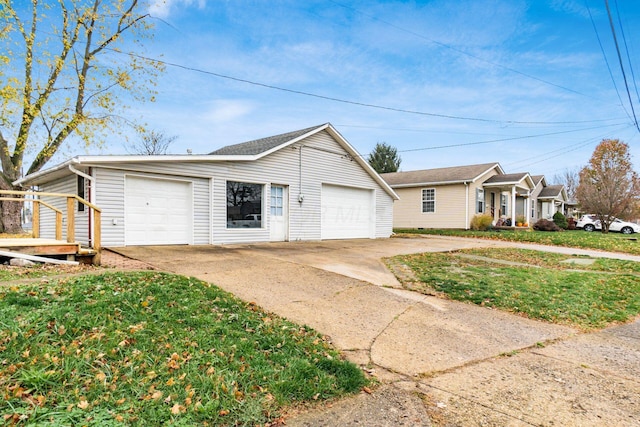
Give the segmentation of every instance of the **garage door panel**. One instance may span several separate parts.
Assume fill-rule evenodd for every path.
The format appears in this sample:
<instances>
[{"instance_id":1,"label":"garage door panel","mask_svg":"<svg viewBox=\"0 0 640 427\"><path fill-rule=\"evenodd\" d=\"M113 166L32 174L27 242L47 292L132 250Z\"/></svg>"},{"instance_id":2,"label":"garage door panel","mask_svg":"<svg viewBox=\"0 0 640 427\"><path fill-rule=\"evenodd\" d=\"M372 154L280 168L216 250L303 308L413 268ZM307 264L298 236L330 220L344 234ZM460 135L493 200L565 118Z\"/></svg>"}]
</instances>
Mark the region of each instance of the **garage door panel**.
<instances>
[{"instance_id":1,"label":"garage door panel","mask_svg":"<svg viewBox=\"0 0 640 427\"><path fill-rule=\"evenodd\" d=\"M322 206L321 210L322 222L322 239L333 239L366 238L372 237L372 231L375 218L373 211L373 190L338 186L324 184L322 188Z\"/></svg>"},{"instance_id":2,"label":"garage door panel","mask_svg":"<svg viewBox=\"0 0 640 427\"><path fill-rule=\"evenodd\" d=\"M125 223L126 245L181 244L190 244L192 239L193 205L191 183L186 181L180 181L128 176L126 180L125 193L125 206L126 214Z\"/></svg>"}]
</instances>

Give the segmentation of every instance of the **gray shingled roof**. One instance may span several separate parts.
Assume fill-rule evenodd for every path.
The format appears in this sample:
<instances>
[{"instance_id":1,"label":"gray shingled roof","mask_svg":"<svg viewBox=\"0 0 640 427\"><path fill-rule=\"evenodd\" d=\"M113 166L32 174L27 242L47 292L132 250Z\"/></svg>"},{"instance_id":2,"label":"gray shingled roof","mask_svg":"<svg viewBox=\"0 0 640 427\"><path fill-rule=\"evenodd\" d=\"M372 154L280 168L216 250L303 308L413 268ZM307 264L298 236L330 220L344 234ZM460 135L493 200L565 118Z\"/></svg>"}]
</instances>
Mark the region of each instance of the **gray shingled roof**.
<instances>
[{"instance_id":1,"label":"gray shingled roof","mask_svg":"<svg viewBox=\"0 0 640 427\"><path fill-rule=\"evenodd\" d=\"M524 172L525 173L515 173L499 175L495 175L488 179L483 183L488 184L497 183L495 184L506 183L519 182L526 177L528 173Z\"/></svg>"},{"instance_id":2,"label":"gray shingled roof","mask_svg":"<svg viewBox=\"0 0 640 427\"><path fill-rule=\"evenodd\" d=\"M474 180L493 167L497 166L498 162L491 163L442 168L381 174L381 177L391 186L406 185L415 184L420 185L424 184L450 182L454 183Z\"/></svg>"},{"instance_id":3,"label":"gray shingled roof","mask_svg":"<svg viewBox=\"0 0 640 427\"><path fill-rule=\"evenodd\" d=\"M550 185L543 188L538 197L541 198L553 198L557 197L561 194L563 187L563 185Z\"/></svg>"},{"instance_id":4,"label":"gray shingled roof","mask_svg":"<svg viewBox=\"0 0 640 427\"><path fill-rule=\"evenodd\" d=\"M535 185L538 185L543 178L544 180L544 175L533 175L531 177Z\"/></svg>"},{"instance_id":5,"label":"gray shingled roof","mask_svg":"<svg viewBox=\"0 0 640 427\"><path fill-rule=\"evenodd\" d=\"M257 155L263 153L297 138L307 133L324 125L321 125L282 134L259 139L237 144L226 146L209 153L211 155Z\"/></svg>"}]
</instances>

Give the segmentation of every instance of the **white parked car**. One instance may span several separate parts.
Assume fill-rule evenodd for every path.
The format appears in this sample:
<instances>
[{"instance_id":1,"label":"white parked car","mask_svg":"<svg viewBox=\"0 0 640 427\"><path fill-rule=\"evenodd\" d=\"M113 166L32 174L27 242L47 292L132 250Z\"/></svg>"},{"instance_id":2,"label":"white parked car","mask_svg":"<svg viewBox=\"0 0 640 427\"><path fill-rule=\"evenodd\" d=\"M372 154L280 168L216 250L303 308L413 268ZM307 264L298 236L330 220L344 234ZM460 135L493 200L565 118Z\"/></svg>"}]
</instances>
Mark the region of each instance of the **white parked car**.
<instances>
[{"instance_id":1,"label":"white parked car","mask_svg":"<svg viewBox=\"0 0 640 427\"><path fill-rule=\"evenodd\" d=\"M614 218L609 227L609 231L618 232L625 234L640 233L640 225L633 223L620 220L621 219ZM589 232L602 229L600 220L595 215L587 214L589 215L584 215L577 221L576 226L577 229L582 229Z\"/></svg>"}]
</instances>

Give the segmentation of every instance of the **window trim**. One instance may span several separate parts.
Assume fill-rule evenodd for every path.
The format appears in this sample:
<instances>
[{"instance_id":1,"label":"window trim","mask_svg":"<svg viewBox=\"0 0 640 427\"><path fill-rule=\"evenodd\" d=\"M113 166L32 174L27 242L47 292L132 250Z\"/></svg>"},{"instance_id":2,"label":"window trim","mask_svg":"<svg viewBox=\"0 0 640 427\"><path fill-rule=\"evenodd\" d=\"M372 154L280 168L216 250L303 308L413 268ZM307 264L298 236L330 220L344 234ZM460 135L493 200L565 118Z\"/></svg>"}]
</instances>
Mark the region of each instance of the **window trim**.
<instances>
[{"instance_id":1,"label":"window trim","mask_svg":"<svg viewBox=\"0 0 640 427\"><path fill-rule=\"evenodd\" d=\"M502 216L503 215L508 216L509 214L509 199L508 194L501 193L500 208Z\"/></svg>"},{"instance_id":2,"label":"window trim","mask_svg":"<svg viewBox=\"0 0 640 427\"><path fill-rule=\"evenodd\" d=\"M421 191L421 213L436 213L436 188L422 188ZM425 210L426 207L425 203L432 203L433 205L432 210ZM427 198L428 192L432 192L432 198Z\"/></svg>"},{"instance_id":3,"label":"window trim","mask_svg":"<svg viewBox=\"0 0 640 427\"><path fill-rule=\"evenodd\" d=\"M484 189L485 188L480 187L476 188L476 213L481 214L485 213L486 208L485 197L485 193Z\"/></svg>"}]
</instances>

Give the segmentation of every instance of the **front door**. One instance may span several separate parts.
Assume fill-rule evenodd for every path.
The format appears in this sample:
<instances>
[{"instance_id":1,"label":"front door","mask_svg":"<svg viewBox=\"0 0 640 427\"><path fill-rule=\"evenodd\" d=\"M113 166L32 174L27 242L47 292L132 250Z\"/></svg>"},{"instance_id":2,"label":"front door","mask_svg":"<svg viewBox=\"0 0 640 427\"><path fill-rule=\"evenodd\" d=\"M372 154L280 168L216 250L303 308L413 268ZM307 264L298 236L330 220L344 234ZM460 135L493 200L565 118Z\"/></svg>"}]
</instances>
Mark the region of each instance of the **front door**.
<instances>
[{"instance_id":1,"label":"front door","mask_svg":"<svg viewBox=\"0 0 640 427\"><path fill-rule=\"evenodd\" d=\"M287 241L288 221L288 190L283 186L273 185L271 186L270 209L270 241Z\"/></svg>"}]
</instances>

